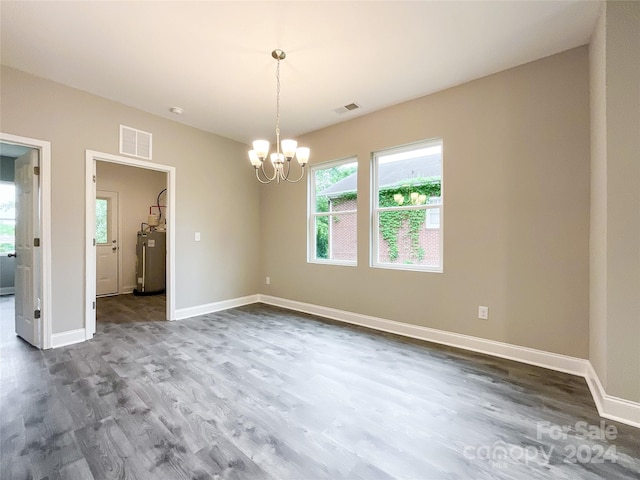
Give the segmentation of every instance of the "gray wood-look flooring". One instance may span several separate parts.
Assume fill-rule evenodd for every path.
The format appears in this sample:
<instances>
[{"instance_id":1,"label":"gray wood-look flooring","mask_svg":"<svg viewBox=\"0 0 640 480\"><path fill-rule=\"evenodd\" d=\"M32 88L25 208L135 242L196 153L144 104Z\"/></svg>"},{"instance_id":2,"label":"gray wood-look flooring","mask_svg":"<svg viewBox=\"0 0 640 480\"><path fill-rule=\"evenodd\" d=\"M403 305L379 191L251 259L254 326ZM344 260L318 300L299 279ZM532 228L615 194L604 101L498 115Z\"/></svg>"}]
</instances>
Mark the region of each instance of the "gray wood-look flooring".
<instances>
[{"instance_id":1,"label":"gray wood-look flooring","mask_svg":"<svg viewBox=\"0 0 640 480\"><path fill-rule=\"evenodd\" d=\"M614 422L601 423L584 379L509 361L369 331L259 304L180 321L100 322L93 341L48 351L35 350L13 335L10 301L2 297L0 388L1 479L272 479L277 480L354 479L640 479L640 430Z\"/></svg>"}]
</instances>

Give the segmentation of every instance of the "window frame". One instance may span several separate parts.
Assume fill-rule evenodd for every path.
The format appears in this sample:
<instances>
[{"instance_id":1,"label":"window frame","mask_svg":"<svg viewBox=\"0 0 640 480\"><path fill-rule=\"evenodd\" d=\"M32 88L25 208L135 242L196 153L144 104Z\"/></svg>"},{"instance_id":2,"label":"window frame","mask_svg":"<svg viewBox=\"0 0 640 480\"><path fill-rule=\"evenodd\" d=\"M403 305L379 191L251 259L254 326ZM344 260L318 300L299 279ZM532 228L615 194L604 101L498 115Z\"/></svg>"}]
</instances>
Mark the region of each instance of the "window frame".
<instances>
[{"instance_id":1,"label":"window frame","mask_svg":"<svg viewBox=\"0 0 640 480\"><path fill-rule=\"evenodd\" d=\"M371 158L371 195L370 200L371 204L370 211L371 218L370 229L370 267L375 268L433 273L443 273L444 269L444 141L442 136L408 144L379 150L372 153ZM379 187L378 183L379 157L395 154L399 154L430 147L440 145L441 150L440 171L441 186L439 203L433 204L427 203L423 205L407 205L395 207L379 207ZM440 262L438 266L397 263L388 263L379 261L379 247L381 240L379 219L381 212L388 211L417 210L424 210L427 218L430 209L438 209L440 213L439 242L440 250ZM437 229L428 226L426 217L424 228L433 231Z\"/></svg>"},{"instance_id":2,"label":"window frame","mask_svg":"<svg viewBox=\"0 0 640 480\"><path fill-rule=\"evenodd\" d=\"M340 159L314 164L310 166L307 177L307 190L308 194L307 203L307 263L327 265L350 266L357 266L358 249L357 230L357 224L358 212L357 208L358 190L356 185L356 209L336 212L316 212L316 191L315 172L319 170L324 170L348 164L355 164L357 169L356 174L359 170L358 159L355 155ZM337 215L354 215L356 226L356 256L355 260L338 260L317 258L316 229L316 219L320 217L328 217ZM329 249L331 249L331 242L329 236Z\"/></svg>"}]
</instances>

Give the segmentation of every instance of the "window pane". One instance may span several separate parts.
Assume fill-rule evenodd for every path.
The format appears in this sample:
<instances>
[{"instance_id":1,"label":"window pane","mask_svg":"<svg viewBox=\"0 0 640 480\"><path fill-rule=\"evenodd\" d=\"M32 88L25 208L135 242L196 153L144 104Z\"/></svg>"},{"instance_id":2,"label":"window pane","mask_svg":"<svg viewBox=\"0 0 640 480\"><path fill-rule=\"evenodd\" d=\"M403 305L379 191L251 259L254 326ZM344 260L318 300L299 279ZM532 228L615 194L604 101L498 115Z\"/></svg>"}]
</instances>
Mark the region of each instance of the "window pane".
<instances>
[{"instance_id":1,"label":"window pane","mask_svg":"<svg viewBox=\"0 0 640 480\"><path fill-rule=\"evenodd\" d=\"M346 214L315 217L316 248L316 259L321 260L325 260L346 261L353 262L357 261L357 215L354 213Z\"/></svg>"},{"instance_id":2,"label":"window pane","mask_svg":"<svg viewBox=\"0 0 640 480\"><path fill-rule=\"evenodd\" d=\"M316 259L329 259L329 234L328 225L329 217L323 217L316 217L315 222L316 253Z\"/></svg>"},{"instance_id":3,"label":"window pane","mask_svg":"<svg viewBox=\"0 0 640 480\"><path fill-rule=\"evenodd\" d=\"M411 205L423 205L428 203L430 197L439 197L441 188L441 165L442 151L441 144L419 149L377 156L378 207L406 206Z\"/></svg>"},{"instance_id":4,"label":"window pane","mask_svg":"<svg viewBox=\"0 0 640 480\"><path fill-rule=\"evenodd\" d=\"M353 207L349 209L355 209L355 200L357 197L357 164L354 162L344 164L324 169L315 169L314 174L315 190L316 194L315 203L315 212L327 212L331 210L335 210L338 204L342 204L341 210L347 209L344 203L345 200L353 200Z\"/></svg>"},{"instance_id":5,"label":"window pane","mask_svg":"<svg viewBox=\"0 0 640 480\"><path fill-rule=\"evenodd\" d=\"M108 199L96 199L96 244L104 244L108 243Z\"/></svg>"},{"instance_id":6,"label":"window pane","mask_svg":"<svg viewBox=\"0 0 640 480\"><path fill-rule=\"evenodd\" d=\"M435 267L441 266L440 229L429 227L426 220L428 211L422 210L408 210L384 211L379 213L379 233L380 241L378 247L378 262L382 263L402 265L413 265Z\"/></svg>"},{"instance_id":7,"label":"window pane","mask_svg":"<svg viewBox=\"0 0 640 480\"><path fill-rule=\"evenodd\" d=\"M0 219L0 253L11 253L15 251L15 220L7 219Z\"/></svg>"}]
</instances>

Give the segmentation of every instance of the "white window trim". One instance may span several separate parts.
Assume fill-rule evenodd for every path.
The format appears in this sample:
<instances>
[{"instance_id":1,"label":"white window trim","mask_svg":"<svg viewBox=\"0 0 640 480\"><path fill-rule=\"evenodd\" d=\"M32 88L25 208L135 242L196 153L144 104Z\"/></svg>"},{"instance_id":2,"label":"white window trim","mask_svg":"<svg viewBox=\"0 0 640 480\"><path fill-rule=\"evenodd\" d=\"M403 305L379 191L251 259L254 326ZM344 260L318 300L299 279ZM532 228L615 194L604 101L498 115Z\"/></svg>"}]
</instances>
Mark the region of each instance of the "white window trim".
<instances>
[{"instance_id":1,"label":"white window trim","mask_svg":"<svg viewBox=\"0 0 640 480\"><path fill-rule=\"evenodd\" d=\"M315 224L316 218L326 216L355 215L357 225L357 209L334 212L315 212L316 191L315 190L315 171L327 169L346 164L353 163L357 164L357 157L353 156L337 160L315 164L309 168L307 190L308 194L307 203L307 263L327 265L348 266L357 266L357 251L355 261L346 260L320 259L316 257L316 237ZM329 241L329 249L331 249L331 244Z\"/></svg>"},{"instance_id":2,"label":"white window trim","mask_svg":"<svg viewBox=\"0 0 640 480\"><path fill-rule=\"evenodd\" d=\"M436 273L443 273L444 269L444 178L443 172L444 154L444 143L442 138L435 138L410 144L381 150L374 152L371 157L371 200L370 261L370 267L375 268ZM436 204L415 205L394 207L378 207L378 156L407 152L428 147L433 144L440 144L442 149L442 158L440 166L441 189L440 198L440 203ZM380 237L379 230L379 212L394 210L431 209L438 208L440 212L439 242L440 246L440 266L386 263L378 261ZM428 230L435 230L433 227Z\"/></svg>"}]
</instances>

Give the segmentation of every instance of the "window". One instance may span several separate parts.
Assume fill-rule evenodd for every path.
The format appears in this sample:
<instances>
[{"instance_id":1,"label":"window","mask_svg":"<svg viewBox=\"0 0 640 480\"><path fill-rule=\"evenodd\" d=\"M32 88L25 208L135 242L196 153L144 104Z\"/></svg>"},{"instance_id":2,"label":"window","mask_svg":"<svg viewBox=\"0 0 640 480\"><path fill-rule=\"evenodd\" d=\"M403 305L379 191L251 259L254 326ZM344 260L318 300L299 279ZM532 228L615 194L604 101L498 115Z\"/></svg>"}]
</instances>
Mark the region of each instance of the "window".
<instances>
[{"instance_id":1,"label":"window","mask_svg":"<svg viewBox=\"0 0 640 480\"><path fill-rule=\"evenodd\" d=\"M319 165L311 167L309 177L309 199L308 262L355 265L357 261L357 160L353 158Z\"/></svg>"},{"instance_id":2,"label":"window","mask_svg":"<svg viewBox=\"0 0 640 480\"><path fill-rule=\"evenodd\" d=\"M96 244L108 244L108 199L104 198L96 198L96 230L95 234Z\"/></svg>"},{"instance_id":3,"label":"window","mask_svg":"<svg viewBox=\"0 0 640 480\"><path fill-rule=\"evenodd\" d=\"M437 272L442 272L442 217L443 213L442 190L442 140L438 139L374 153L372 171L373 197L372 266L376 267Z\"/></svg>"},{"instance_id":4,"label":"window","mask_svg":"<svg viewBox=\"0 0 640 480\"><path fill-rule=\"evenodd\" d=\"M15 227L16 223L15 202L15 187L13 183L7 182L0 182L0 255L4 255L15 252Z\"/></svg>"}]
</instances>

